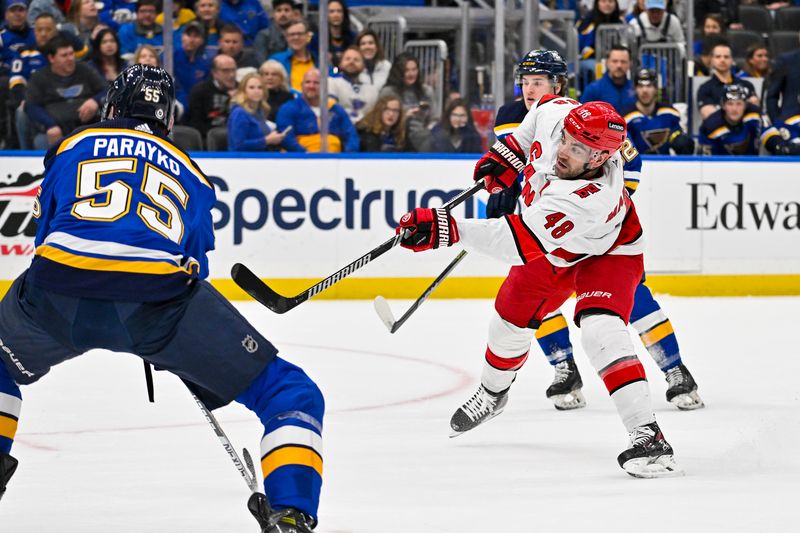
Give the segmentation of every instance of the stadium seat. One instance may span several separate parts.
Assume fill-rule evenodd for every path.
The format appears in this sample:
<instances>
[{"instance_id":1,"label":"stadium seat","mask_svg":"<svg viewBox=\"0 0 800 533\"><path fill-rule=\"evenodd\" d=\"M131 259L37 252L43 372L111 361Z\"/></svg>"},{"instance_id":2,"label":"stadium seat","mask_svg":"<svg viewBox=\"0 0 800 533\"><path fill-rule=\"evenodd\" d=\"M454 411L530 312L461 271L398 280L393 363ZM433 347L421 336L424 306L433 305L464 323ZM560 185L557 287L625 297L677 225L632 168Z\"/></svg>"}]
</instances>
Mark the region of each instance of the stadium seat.
<instances>
[{"instance_id":1,"label":"stadium seat","mask_svg":"<svg viewBox=\"0 0 800 533\"><path fill-rule=\"evenodd\" d=\"M800 31L800 6L790 6L779 9L775 11L775 29L782 31L792 31L796 32Z\"/></svg>"},{"instance_id":2,"label":"stadium seat","mask_svg":"<svg viewBox=\"0 0 800 533\"><path fill-rule=\"evenodd\" d=\"M171 136L177 146L183 150L188 152L193 151L203 151L203 143L201 133L194 128L189 126L176 125L173 128Z\"/></svg>"},{"instance_id":3,"label":"stadium seat","mask_svg":"<svg viewBox=\"0 0 800 533\"><path fill-rule=\"evenodd\" d=\"M746 52L749 46L757 44L762 46L765 42L764 39L760 33L752 30L728 30L728 39L732 49L733 57L737 59L745 57Z\"/></svg>"},{"instance_id":4,"label":"stadium seat","mask_svg":"<svg viewBox=\"0 0 800 533\"><path fill-rule=\"evenodd\" d=\"M739 19L744 29L757 32L763 34L767 34L773 30L773 19L769 10L764 5L739 5Z\"/></svg>"},{"instance_id":5,"label":"stadium seat","mask_svg":"<svg viewBox=\"0 0 800 533\"><path fill-rule=\"evenodd\" d=\"M223 126L219 126L210 129L207 134L206 139L206 145L208 151L216 152L227 151L227 127Z\"/></svg>"},{"instance_id":6,"label":"stadium seat","mask_svg":"<svg viewBox=\"0 0 800 533\"><path fill-rule=\"evenodd\" d=\"M774 61L782 54L797 49L800 45L800 34L796 31L775 31L770 34L769 39L771 57Z\"/></svg>"}]
</instances>

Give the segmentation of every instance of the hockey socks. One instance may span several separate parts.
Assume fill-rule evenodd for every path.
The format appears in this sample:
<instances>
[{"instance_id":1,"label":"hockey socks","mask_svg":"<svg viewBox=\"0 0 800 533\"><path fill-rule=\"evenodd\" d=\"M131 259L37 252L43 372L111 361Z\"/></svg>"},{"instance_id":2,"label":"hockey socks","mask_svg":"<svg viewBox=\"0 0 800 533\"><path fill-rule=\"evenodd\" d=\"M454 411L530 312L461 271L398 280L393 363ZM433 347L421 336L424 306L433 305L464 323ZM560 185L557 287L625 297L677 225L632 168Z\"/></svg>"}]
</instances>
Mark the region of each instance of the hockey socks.
<instances>
[{"instance_id":1,"label":"hockey socks","mask_svg":"<svg viewBox=\"0 0 800 533\"><path fill-rule=\"evenodd\" d=\"M18 420L20 415L22 402L21 395L19 388L14 381L9 375L2 361L0 361L0 453L10 453L17 428Z\"/></svg>"},{"instance_id":2,"label":"hockey socks","mask_svg":"<svg viewBox=\"0 0 800 533\"><path fill-rule=\"evenodd\" d=\"M317 386L300 368L276 357L236 400L258 415L265 429L261 444L261 461L265 492L273 510L296 509L316 519L322 480L322 421L324 410L324 400Z\"/></svg>"}]
</instances>

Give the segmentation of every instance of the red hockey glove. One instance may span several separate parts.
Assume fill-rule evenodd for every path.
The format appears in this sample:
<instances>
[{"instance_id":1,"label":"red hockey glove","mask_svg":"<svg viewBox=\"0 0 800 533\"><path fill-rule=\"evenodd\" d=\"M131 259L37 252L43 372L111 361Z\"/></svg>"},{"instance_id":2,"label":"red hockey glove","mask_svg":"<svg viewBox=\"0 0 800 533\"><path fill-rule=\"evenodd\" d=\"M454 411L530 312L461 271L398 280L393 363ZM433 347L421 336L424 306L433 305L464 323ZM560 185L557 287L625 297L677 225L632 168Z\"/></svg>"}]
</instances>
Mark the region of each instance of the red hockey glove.
<instances>
[{"instance_id":1,"label":"red hockey glove","mask_svg":"<svg viewBox=\"0 0 800 533\"><path fill-rule=\"evenodd\" d=\"M523 150L512 135L508 135L502 139L498 139L491 148L476 164L473 177L475 181L485 177L486 183L485 188L490 193L497 193L507 188L513 184L517 177L524 170L526 158Z\"/></svg>"},{"instance_id":2,"label":"red hockey glove","mask_svg":"<svg viewBox=\"0 0 800 533\"><path fill-rule=\"evenodd\" d=\"M400 245L416 252L448 246L458 242L459 238L456 222L444 208L431 209L427 208L417 208L402 216L399 227L395 229L397 234L407 230L401 240Z\"/></svg>"}]
</instances>

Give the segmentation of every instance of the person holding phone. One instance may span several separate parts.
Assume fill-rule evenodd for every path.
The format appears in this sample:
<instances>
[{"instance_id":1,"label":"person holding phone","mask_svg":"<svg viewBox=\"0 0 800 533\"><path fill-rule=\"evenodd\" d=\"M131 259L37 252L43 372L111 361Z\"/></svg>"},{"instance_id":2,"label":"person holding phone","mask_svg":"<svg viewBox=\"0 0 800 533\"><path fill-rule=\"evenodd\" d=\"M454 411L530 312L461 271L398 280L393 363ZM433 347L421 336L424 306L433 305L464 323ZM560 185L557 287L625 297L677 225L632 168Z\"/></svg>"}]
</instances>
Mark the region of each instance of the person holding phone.
<instances>
[{"instance_id":1,"label":"person holding phone","mask_svg":"<svg viewBox=\"0 0 800 533\"><path fill-rule=\"evenodd\" d=\"M266 120L269 111L269 107L264 98L264 89L261 77L258 73L249 73L241 81L232 100L233 107L227 123L228 131L228 151L276 151L280 149L289 128L281 132L277 131L275 124Z\"/></svg>"}]
</instances>

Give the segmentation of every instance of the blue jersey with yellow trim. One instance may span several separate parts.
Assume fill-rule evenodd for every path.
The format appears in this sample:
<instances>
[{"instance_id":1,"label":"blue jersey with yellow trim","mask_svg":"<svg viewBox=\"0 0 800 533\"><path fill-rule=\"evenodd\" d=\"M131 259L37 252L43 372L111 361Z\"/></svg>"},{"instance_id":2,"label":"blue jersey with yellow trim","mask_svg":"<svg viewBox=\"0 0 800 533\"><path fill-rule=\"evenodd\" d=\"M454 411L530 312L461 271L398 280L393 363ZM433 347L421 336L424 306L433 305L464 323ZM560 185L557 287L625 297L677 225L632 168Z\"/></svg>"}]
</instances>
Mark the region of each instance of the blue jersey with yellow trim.
<instances>
[{"instance_id":1,"label":"blue jersey with yellow trim","mask_svg":"<svg viewBox=\"0 0 800 533\"><path fill-rule=\"evenodd\" d=\"M741 123L734 125L729 124L725 119L722 109L715 111L701 124L698 141L702 152L707 155L758 155L761 126L761 118L759 108L748 103Z\"/></svg>"},{"instance_id":2,"label":"blue jersey with yellow trim","mask_svg":"<svg viewBox=\"0 0 800 533\"><path fill-rule=\"evenodd\" d=\"M773 154L777 153L777 147L782 144L789 143L796 146L800 144L800 115L795 115L783 121L776 122L764 131L761 137L761 144ZM790 152L794 155L795 149Z\"/></svg>"},{"instance_id":3,"label":"blue jersey with yellow trim","mask_svg":"<svg viewBox=\"0 0 800 533\"><path fill-rule=\"evenodd\" d=\"M38 223L35 254L28 276L30 282L57 293L102 299L134 301L160 301L182 293L193 278L205 278L208 274L207 252L214 248L212 210L216 194L209 181L188 156L140 120L122 119L103 122L78 129L51 149L46 156L44 177L34 210Z\"/></svg>"},{"instance_id":4,"label":"blue jersey with yellow trim","mask_svg":"<svg viewBox=\"0 0 800 533\"><path fill-rule=\"evenodd\" d=\"M639 152L646 154L654 154L669 155L670 141L674 132L682 132L680 125L680 113L672 107L663 103L656 103L652 116L642 113L637 107L632 107L623 115L628 125L628 135Z\"/></svg>"},{"instance_id":5,"label":"blue jersey with yellow trim","mask_svg":"<svg viewBox=\"0 0 800 533\"><path fill-rule=\"evenodd\" d=\"M494 128L494 134L499 139L504 137L509 134L513 133L523 120L528 112L523 100L515 100L515 101L505 104L497 111ZM634 193L639 184L642 165L642 160L637 149L628 136L620 151L624 161L623 173L626 187L631 195Z\"/></svg>"}]
</instances>

